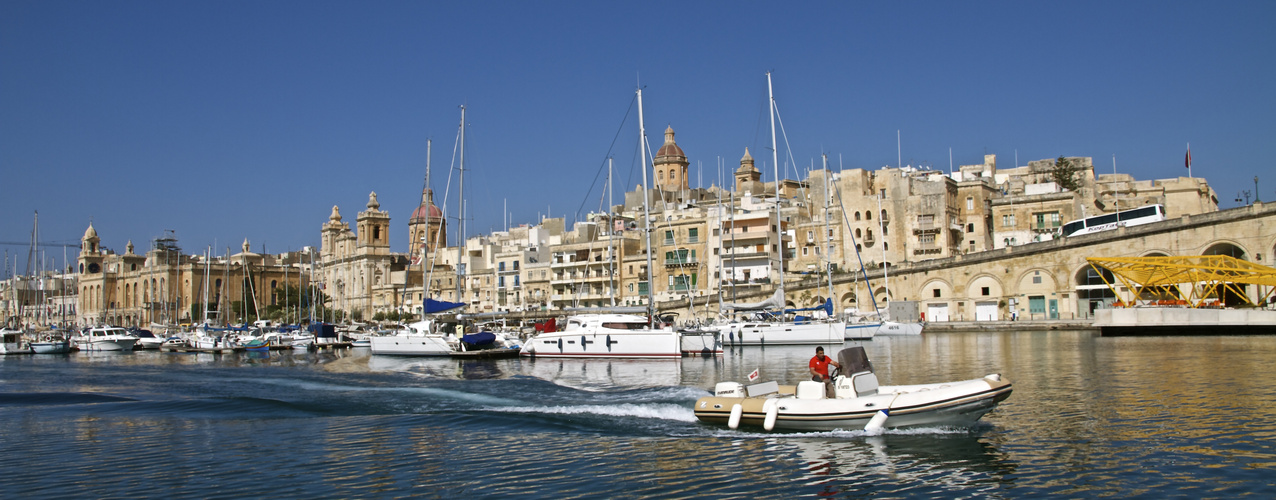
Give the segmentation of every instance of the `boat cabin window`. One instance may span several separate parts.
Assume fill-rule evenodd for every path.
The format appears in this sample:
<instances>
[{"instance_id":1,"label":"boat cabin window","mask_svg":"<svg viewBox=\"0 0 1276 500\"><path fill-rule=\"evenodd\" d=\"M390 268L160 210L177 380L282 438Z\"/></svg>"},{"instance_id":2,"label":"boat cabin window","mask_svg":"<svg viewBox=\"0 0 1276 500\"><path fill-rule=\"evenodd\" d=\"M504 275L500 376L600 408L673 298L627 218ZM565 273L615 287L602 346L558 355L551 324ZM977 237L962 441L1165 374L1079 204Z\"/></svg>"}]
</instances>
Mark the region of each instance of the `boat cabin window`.
<instances>
[{"instance_id":1,"label":"boat cabin window","mask_svg":"<svg viewBox=\"0 0 1276 500\"><path fill-rule=\"evenodd\" d=\"M638 330L646 327L646 323L626 322L602 322L602 327L611 329L628 330Z\"/></svg>"}]
</instances>

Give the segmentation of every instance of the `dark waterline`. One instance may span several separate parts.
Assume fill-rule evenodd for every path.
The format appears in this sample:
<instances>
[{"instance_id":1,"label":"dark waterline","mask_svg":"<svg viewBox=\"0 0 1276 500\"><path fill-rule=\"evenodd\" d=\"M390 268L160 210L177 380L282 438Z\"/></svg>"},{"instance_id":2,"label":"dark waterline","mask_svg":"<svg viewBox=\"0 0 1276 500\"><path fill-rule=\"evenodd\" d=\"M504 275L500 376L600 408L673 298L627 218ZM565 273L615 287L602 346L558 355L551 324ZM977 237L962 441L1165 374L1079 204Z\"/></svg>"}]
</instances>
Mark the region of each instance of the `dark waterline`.
<instances>
[{"instance_id":1,"label":"dark waterline","mask_svg":"<svg viewBox=\"0 0 1276 500\"><path fill-rule=\"evenodd\" d=\"M920 338L883 338L863 343L884 384L909 384L973 378L1000 372L1015 384L1014 394L973 429L917 429L870 436L859 430L790 434L737 431L696 423L690 405L720 380L740 380L757 368L765 379L789 383L804 379L812 347L743 348L716 359L650 360L472 360L370 357L366 351L216 355L145 352L0 357L0 498L280 498L425 497L625 498L958 497L1271 497L1276 495L1276 374L1276 336L1102 338L1091 333L1052 331L924 335Z\"/></svg>"}]
</instances>

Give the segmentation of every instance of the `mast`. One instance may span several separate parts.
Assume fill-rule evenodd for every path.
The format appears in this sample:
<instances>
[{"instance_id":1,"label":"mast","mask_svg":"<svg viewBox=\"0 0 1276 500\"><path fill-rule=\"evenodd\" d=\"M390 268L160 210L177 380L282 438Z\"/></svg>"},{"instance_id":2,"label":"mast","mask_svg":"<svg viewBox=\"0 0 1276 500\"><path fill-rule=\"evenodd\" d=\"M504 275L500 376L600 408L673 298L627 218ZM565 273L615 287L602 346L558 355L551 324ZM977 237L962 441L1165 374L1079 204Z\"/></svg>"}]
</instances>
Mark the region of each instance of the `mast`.
<instances>
[{"instance_id":1,"label":"mast","mask_svg":"<svg viewBox=\"0 0 1276 500\"><path fill-rule=\"evenodd\" d=\"M607 205L608 237L608 243L609 281L608 280L610 304L614 308L616 305L616 286L615 279L617 262L615 256L613 243L615 227L615 221L612 215L613 199L612 188L613 176L613 160L610 156L608 159L608 172L607 189L608 201Z\"/></svg>"},{"instance_id":2,"label":"mast","mask_svg":"<svg viewBox=\"0 0 1276 500\"><path fill-rule=\"evenodd\" d=\"M773 157L773 168L775 175L775 196L776 232L779 251L778 262L778 287L783 295L784 285L784 258L785 250L781 222L780 201L781 195L780 191L781 182L778 170L778 149L776 144L775 123L775 102L772 88L771 73L767 71L768 92L770 108L771 141Z\"/></svg>"},{"instance_id":3,"label":"mast","mask_svg":"<svg viewBox=\"0 0 1276 500\"><path fill-rule=\"evenodd\" d=\"M883 263L884 283L887 305L889 305L890 296L889 285L889 266L887 261L886 246L886 239L883 235ZM879 211L878 216L880 231L884 232L884 222L881 217L881 204L882 196L879 192L877 199Z\"/></svg>"},{"instance_id":4,"label":"mast","mask_svg":"<svg viewBox=\"0 0 1276 500\"><path fill-rule=\"evenodd\" d=\"M459 209L458 220L457 259L456 265L457 285L457 302L464 302L463 297L464 288L463 283L465 272L464 264L462 260L464 252L465 242L464 193L465 136L465 106L461 105L460 143L459 168L459 188L458 205Z\"/></svg>"},{"instance_id":5,"label":"mast","mask_svg":"<svg viewBox=\"0 0 1276 500\"><path fill-rule=\"evenodd\" d=\"M643 111L641 86L637 90L637 96L639 116L640 138L640 159L643 177L643 204L647 273L647 304L648 326L654 327L654 309L653 280L654 272L650 241L652 231L649 204L648 177L646 161L646 146L644 118Z\"/></svg>"},{"instance_id":6,"label":"mast","mask_svg":"<svg viewBox=\"0 0 1276 500\"><path fill-rule=\"evenodd\" d=\"M823 253L828 262L825 264L829 290L829 294L828 298L831 300L834 294L832 277L832 255L828 243L830 239L829 213L831 193L829 186L831 182L831 173L828 169L828 161L827 154L822 154L825 183L824 184L825 203L823 216L824 220L824 232L818 240L823 248Z\"/></svg>"}]
</instances>

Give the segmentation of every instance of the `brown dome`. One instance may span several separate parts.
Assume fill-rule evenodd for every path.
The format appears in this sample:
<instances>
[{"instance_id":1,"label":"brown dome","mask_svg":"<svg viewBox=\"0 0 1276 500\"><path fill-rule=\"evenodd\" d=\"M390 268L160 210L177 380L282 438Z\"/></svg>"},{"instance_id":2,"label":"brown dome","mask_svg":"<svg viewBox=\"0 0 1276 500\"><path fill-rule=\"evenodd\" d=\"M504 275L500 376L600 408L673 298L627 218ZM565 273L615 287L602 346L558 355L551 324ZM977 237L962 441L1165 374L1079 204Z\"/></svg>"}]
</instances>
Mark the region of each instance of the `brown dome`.
<instances>
[{"instance_id":1,"label":"brown dome","mask_svg":"<svg viewBox=\"0 0 1276 500\"><path fill-rule=\"evenodd\" d=\"M674 140L674 131L670 125L665 132L665 140L663 146L656 152L655 159L656 163L682 162L686 162L686 156L683 150L678 146Z\"/></svg>"}]
</instances>

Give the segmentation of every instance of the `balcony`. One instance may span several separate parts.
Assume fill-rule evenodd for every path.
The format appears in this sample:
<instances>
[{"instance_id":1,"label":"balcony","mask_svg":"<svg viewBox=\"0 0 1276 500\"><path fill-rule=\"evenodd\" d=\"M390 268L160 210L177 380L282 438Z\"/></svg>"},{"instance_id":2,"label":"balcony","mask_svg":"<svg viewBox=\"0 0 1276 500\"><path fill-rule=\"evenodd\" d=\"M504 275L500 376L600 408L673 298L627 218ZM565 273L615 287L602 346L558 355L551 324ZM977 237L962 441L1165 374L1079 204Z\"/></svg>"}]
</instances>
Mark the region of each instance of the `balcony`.
<instances>
[{"instance_id":1,"label":"balcony","mask_svg":"<svg viewBox=\"0 0 1276 500\"><path fill-rule=\"evenodd\" d=\"M674 258L670 259L665 259L664 266L667 267L695 267L699 265L698 259L683 259Z\"/></svg>"}]
</instances>

